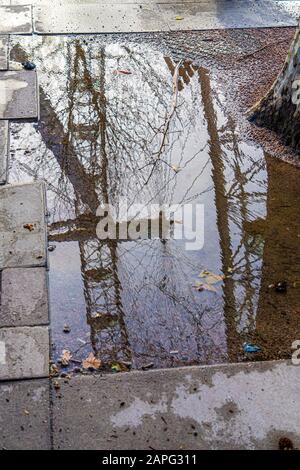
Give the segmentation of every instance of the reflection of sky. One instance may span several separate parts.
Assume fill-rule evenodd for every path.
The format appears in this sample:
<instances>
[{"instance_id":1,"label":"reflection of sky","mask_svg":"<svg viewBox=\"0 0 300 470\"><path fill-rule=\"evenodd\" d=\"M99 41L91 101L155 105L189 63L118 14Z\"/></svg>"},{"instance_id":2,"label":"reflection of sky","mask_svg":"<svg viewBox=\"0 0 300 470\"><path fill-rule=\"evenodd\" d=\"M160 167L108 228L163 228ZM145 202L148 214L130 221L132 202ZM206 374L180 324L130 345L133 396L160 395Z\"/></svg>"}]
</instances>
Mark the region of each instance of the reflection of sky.
<instances>
[{"instance_id":1,"label":"reflection of sky","mask_svg":"<svg viewBox=\"0 0 300 470\"><path fill-rule=\"evenodd\" d=\"M53 339L60 350L68 340L71 349L78 349L78 339L87 333L85 310L91 315L110 312L124 317L126 336L118 332L112 340L105 330L93 335L93 348L100 351L110 340L129 342L134 361L139 364L155 359L155 365L183 364L195 361L210 362L226 360L226 319L223 312L224 296L221 285L217 286L217 292L198 292L193 286L203 268L220 274L222 267L222 247L220 243L222 224L229 224L233 259L230 268L233 272L237 322L236 330L243 330L255 316L258 296L262 246L256 239L251 240L245 233L243 222L265 216L266 174L262 151L240 141L235 123L223 110L224 99L215 82L211 83L221 149L220 163L223 167L229 212L227 222L221 206L216 208L215 187L209 155L209 140L201 99L201 89L197 70L178 95L177 106L169 126L165 145L151 178L147 181L162 138L174 99L172 76L163 55L151 47L133 43L101 45L96 42L80 41L82 55L77 64L77 82L73 76L76 53L75 39L36 37L28 40L27 51L38 66L40 85L64 128L65 136L91 179L91 186L86 192L95 190L101 203L107 189L112 202L125 197L131 202L157 203L196 202L205 205L205 245L201 251L186 252L182 241L164 243L158 240L122 243L115 249L116 265L112 261L113 252L103 248L97 239L88 239L82 242L59 242L57 250L50 254L51 266L50 272L52 305ZM59 165L55 156L42 139L34 124L12 124L10 181L46 180L48 188L47 197L51 223L75 218L89 210ZM85 274L100 267L114 273L111 279L93 281ZM102 124L95 106L105 112L105 146L103 151L99 130ZM61 335L63 323L71 323L72 333L67 337ZM51 121L44 124L51 140ZM92 80L89 86L84 78L87 69ZM107 187L102 187L103 180L99 177L105 171ZM169 353L177 350L178 361ZM116 72L121 70L131 71L126 75ZM181 168L177 174L172 165ZM119 295L121 306L115 303ZM220 219L217 226L216 209ZM97 97L96 106L93 97Z\"/></svg>"}]
</instances>

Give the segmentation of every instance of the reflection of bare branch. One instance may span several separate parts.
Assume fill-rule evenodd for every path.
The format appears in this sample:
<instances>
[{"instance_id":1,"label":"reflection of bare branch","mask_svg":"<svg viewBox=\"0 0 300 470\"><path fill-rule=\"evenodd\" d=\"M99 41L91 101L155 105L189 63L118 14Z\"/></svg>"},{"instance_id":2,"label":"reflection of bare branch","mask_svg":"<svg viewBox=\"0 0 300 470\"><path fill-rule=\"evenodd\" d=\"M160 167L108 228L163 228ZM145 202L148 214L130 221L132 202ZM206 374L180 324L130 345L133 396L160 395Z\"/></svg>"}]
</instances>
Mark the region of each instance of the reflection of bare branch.
<instances>
[{"instance_id":1,"label":"reflection of bare branch","mask_svg":"<svg viewBox=\"0 0 300 470\"><path fill-rule=\"evenodd\" d=\"M158 151L154 153L156 159L153 165L149 175L145 183L146 186L153 174L157 164L161 157L161 155L165 146L166 140L167 139L171 121L175 113L177 105L178 91L178 79L179 69L181 64L181 60L175 67L173 79L173 94L171 111L167 117L162 132L162 137L160 145Z\"/></svg>"}]
</instances>

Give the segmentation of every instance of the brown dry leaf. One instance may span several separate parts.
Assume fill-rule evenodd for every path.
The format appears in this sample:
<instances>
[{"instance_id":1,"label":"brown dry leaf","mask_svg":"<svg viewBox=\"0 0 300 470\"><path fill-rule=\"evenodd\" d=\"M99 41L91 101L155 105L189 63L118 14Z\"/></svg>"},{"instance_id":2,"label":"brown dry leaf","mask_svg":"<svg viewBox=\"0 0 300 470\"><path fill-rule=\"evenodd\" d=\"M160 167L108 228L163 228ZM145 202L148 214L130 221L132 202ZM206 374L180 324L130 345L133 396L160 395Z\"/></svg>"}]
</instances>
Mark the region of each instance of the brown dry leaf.
<instances>
[{"instance_id":1,"label":"brown dry leaf","mask_svg":"<svg viewBox=\"0 0 300 470\"><path fill-rule=\"evenodd\" d=\"M51 364L50 367L50 376L53 377L57 375L58 375L59 370L58 369L57 365L55 364Z\"/></svg>"},{"instance_id":2,"label":"brown dry leaf","mask_svg":"<svg viewBox=\"0 0 300 470\"><path fill-rule=\"evenodd\" d=\"M98 369L100 368L102 364L101 360L96 358L92 352L91 352L88 357L84 360L82 361L82 365L84 369L95 368L93 369Z\"/></svg>"},{"instance_id":3,"label":"brown dry leaf","mask_svg":"<svg viewBox=\"0 0 300 470\"><path fill-rule=\"evenodd\" d=\"M31 223L27 223L29 224L25 224L23 227L31 232L32 231L34 230L34 225Z\"/></svg>"},{"instance_id":4,"label":"brown dry leaf","mask_svg":"<svg viewBox=\"0 0 300 470\"><path fill-rule=\"evenodd\" d=\"M72 357L72 355L70 351L68 350L64 350L63 349L62 354L60 358L60 361L63 366L68 366L70 361Z\"/></svg>"}]
</instances>

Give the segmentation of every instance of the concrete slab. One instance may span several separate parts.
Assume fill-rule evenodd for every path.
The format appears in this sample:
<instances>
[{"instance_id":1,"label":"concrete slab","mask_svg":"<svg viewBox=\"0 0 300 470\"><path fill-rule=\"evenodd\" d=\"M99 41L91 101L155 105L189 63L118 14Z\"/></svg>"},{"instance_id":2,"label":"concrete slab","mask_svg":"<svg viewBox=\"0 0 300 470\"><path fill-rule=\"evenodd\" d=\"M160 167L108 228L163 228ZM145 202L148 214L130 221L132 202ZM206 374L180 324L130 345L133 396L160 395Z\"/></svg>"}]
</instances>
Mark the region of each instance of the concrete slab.
<instances>
[{"instance_id":1,"label":"concrete slab","mask_svg":"<svg viewBox=\"0 0 300 470\"><path fill-rule=\"evenodd\" d=\"M250 28L292 26L296 25L295 19L286 11L276 7L272 1L235 0L228 1L224 0L214 2L192 3L181 2L169 4L163 2L158 4L161 12L161 17L168 23L169 27L172 31L185 30L200 30L223 29Z\"/></svg>"},{"instance_id":2,"label":"concrete slab","mask_svg":"<svg viewBox=\"0 0 300 470\"><path fill-rule=\"evenodd\" d=\"M37 75L35 71L23 71L12 71L0 72L0 119L38 119L39 115L39 106L37 82Z\"/></svg>"},{"instance_id":3,"label":"concrete slab","mask_svg":"<svg viewBox=\"0 0 300 470\"><path fill-rule=\"evenodd\" d=\"M300 447L300 409L299 404L300 368L283 362L258 363L184 368L101 376L80 376L72 378L69 383L59 380L61 389L57 392L53 407L54 449L161 449L278 449L278 439L283 436L289 437L294 443L296 447Z\"/></svg>"},{"instance_id":4,"label":"concrete slab","mask_svg":"<svg viewBox=\"0 0 300 470\"><path fill-rule=\"evenodd\" d=\"M9 128L8 121L0 121L0 185L5 184L7 180L7 168L8 150L8 146Z\"/></svg>"},{"instance_id":5,"label":"concrete slab","mask_svg":"<svg viewBox=\"0 0 300 470\"><path fill-rule=\"evenodd\" d=\"M0 380L7 380L48 377L49 373L49 332L47 327L38 327L24 327L0 328L0 343L2 352L0 355Z\"/></svg>"},{"instance_id":6,"label":"concrete slab","mask_svg":"<svg viewBox=\"0 0 300 470\"><path fill-rule=\"evenodd\" d=\"M9 185L0 187L0 270L10 267L30 267L45 266L47 258L46 243L45 204L45 192L43 183L31 183L33 184L15 185Z\"/></svg>"},{"instance_id":7,"label":"concrete slab","mask_svg":"<svg viewBox=\"0 0 300 470\"><path fill-rule=\"evenodd\" d=\"M0 384L0 449L15 450L46 450L51 448L50 434L49 389L49 383L48 379L38 379L18 382L9 382Z\"/></svg>"},{"instance_id":8,"label":"concrete slab","mask_svg":"<svg viewBox=\"0 0 300 470\"><path fill-rule=\"evenodd\" d=\"M96 33L137 32L144 32L169 31L167 24L159 17L156 5L120 4L108 4L103 5L95 4L90 4L88 7L84 5L78 5L56 6L55 9L50 5L48 6L34 7L34 31L40 34Z\"/></svg>"},{"instance_id":9,"label":"concrete slab","mask_svg":"<svg viewBox=\"0 0 300 470\"><path fill-rule=\"evenodd\" d=\"M293 16L296 18L299 18L300 16L300 0L284 0L278 1L276 0L276 5L281 8L287 11Z\"/></svg>"},{"instance_id":10,"label":"concrete slab","mask_svg":"<svg viewBox=\"0 0 300 470\"><path fill-rule=\"evenodd\" d=\"M0 27L0 34L32 34L32 12L31 5L18 5L10 6L8 5L4 6L0 6L0 16L1 20ZM9 0L5 3L8 4Z\"/></svg>"},{"instance_id":11,"label":"concrete slab","mask_svg":"<svg viewBox=\"0 0 300 470\"><path fill-rule=\"evenodd\" d=\"M0 36L0 71L9 69L8 68L8 36Z\"/></svg>"},{"instance_id":12,"label":"concrete slab","mask_svg":"<svg viewBox=\"0 0 300 470\"><path fill-rule=\"evenodd\" d=\"M1 298L0 321L0 327L20 326L44 325L49 323L48 306L47 275L45 268L16 268L14 269L6 269L2 271L1 280Z\"/></svg>"}]
</instances>

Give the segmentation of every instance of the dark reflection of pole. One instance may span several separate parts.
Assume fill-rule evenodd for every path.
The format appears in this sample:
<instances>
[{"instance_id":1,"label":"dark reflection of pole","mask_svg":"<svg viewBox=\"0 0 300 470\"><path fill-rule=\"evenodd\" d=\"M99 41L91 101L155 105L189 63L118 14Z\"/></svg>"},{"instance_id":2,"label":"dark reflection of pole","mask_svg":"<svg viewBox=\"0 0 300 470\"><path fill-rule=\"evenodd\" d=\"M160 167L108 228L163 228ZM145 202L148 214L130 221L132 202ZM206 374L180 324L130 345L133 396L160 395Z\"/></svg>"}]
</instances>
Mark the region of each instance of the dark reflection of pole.
<instances>
[{"instance_id":1,"label":"dark reflection of pole","mask_svg":"<svg viewBox=\"0 0 300 470\"><path fill-rule=\"evenodd\" d=\"M212 175L215 191L215 201L217 216L217 224L219 235L221 252L222 270L226 277L223 284L224 302L224 312L226 329L227 345L227 353L230 361L236 361L238 358L238 346L240 342L237 331L236 318L236 306L234 292L234 282L231 276L228 276L229 270L232 266L232 254L229 224L229 213L228 202L226 194L226 183L224 175L224 165L222 157L223 156L217 126L217 117L213 107L212 93L208 71L201 66L198 70L204 114L207 124L207 129L209 136L209 153L212 164Z\"/></svg>"},{"instance_id":2,"label":"dark reflection of pole","mask_svg":"<svg viewBox=\"0 0 300 470\"><path fill-rule=\"evenodd\" d=\"M253 339L262 347L262 353L266 359L273 359L291 356L291 345L293 341L300 338L300 252L299 248L300 232L300 191L299 182L300 170L268 156L266 158L268 178L267 215L264 225L260 220L252 222L252 231L258 230L264 238L263 266L258 308ZM278 293L271 286L279 282L287 282L287 293Z\"/></svg>"}]
</instances>

